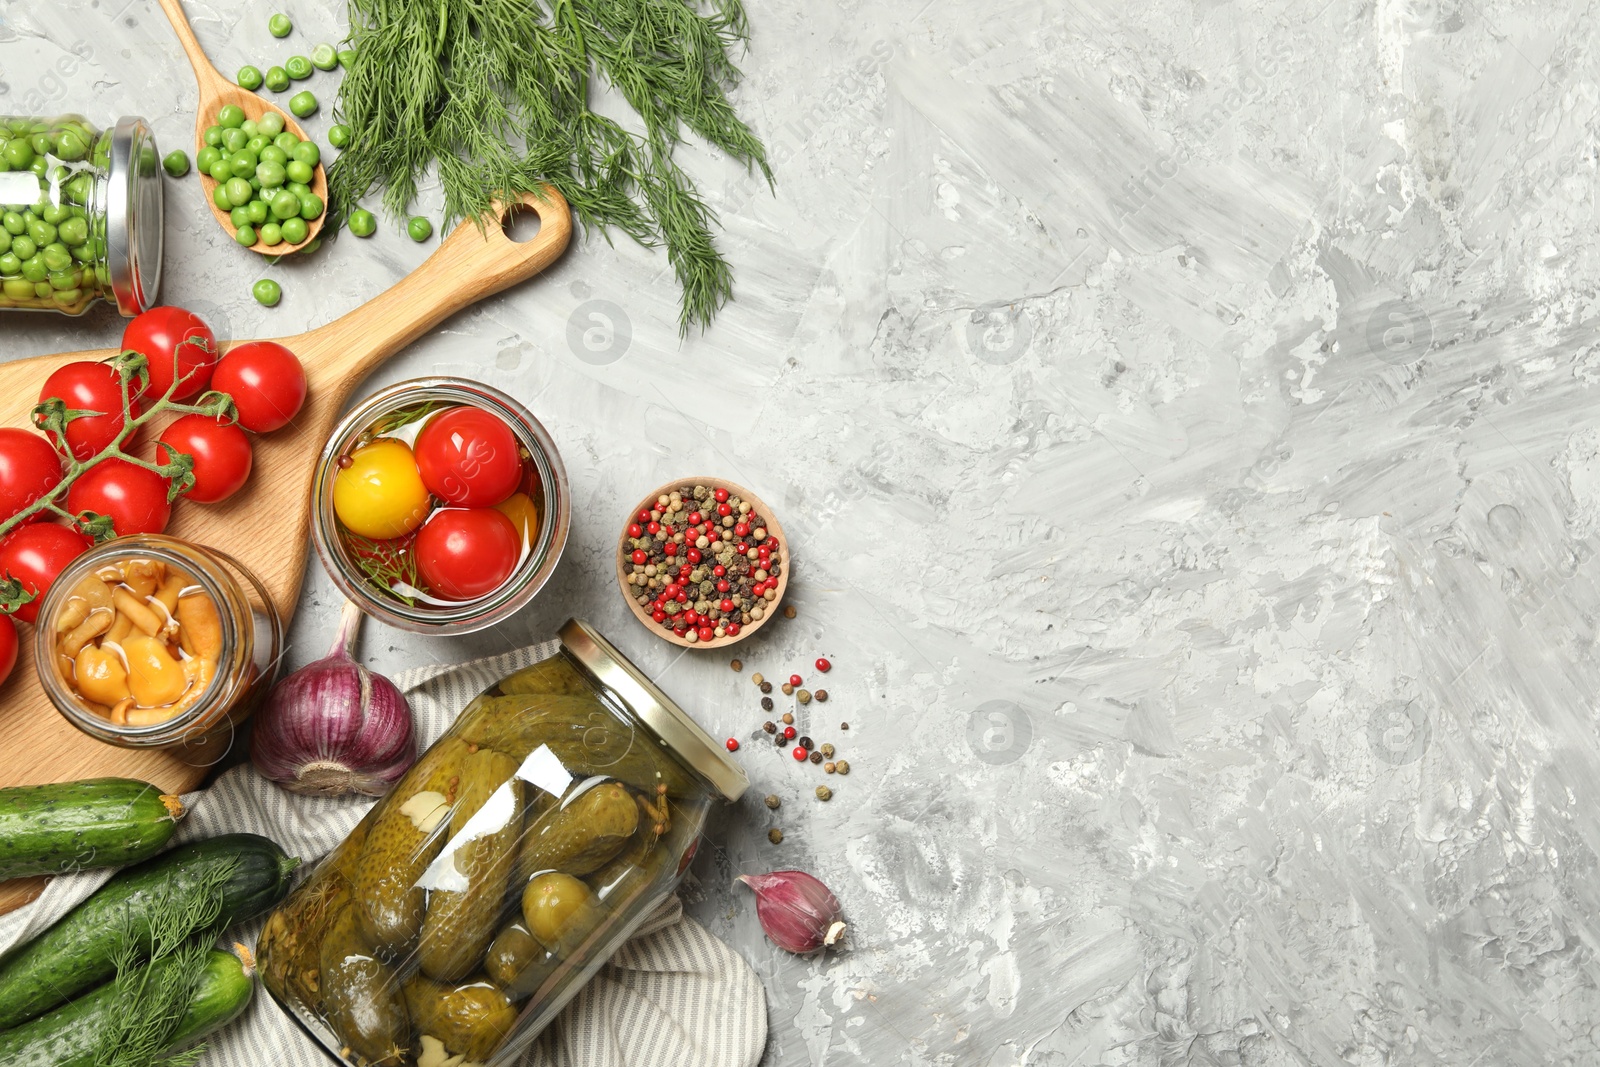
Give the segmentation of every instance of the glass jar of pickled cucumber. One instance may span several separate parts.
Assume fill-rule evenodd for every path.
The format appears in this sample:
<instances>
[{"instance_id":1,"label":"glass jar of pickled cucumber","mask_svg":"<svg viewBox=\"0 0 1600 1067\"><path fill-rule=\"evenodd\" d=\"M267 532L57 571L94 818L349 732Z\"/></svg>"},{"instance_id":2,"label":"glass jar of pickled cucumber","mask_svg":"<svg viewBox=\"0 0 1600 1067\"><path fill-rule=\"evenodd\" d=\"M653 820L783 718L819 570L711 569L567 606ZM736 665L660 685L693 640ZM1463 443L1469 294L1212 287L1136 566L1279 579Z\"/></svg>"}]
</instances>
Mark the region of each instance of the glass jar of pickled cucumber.
<instances>
[{"instance_id":1,"label":"glass jar of pickled cucumber","mask_svg":"<svg viewBox=\"0 0 1600 1067\"><path fill-rule=\"evenodd\" d=\"M235 729L267 693L275 679L282 652L282 623L269 597L249 569L221 552L166 536L146 534L117 538L89 549L59 574L44 596L34 631L35 660L44 690L60 713L83 731L104 742L123 746L179 749L185 762L209 766L231 750Z\"/></svg>"},{"instance_id":2,"label":"glass jar of pickled cucumber","mask_svg":"<svg viewBox=\"0 0 1600 1067\"><path fill-rule=\"evenodd\" d=\"M0 115L0 309L35 309L80 314L98 299L114 300L123 316L136 315L154 304L159 286L163 237L163 203L159 155L151 129L142 118L125 117L103 132L76 114L50 118Z\"/></svg>"},{"instance_id":3,"label":"glass jar of pickled cucumber","mask_svg":"<svg viewBox=\"0 0 1600 1067\"><path fill-rule=\"evenodd\" d=\"M690 717L589 626L572 620L561 629L559 652L498 682L469 703L452 726L268 920L258 943L258 966L270 993L334 1054L353 1067L507 1064L515 1059L681 880L713 803L737 799L749 785L743 770Z\"/></svg>"}]
</instances>

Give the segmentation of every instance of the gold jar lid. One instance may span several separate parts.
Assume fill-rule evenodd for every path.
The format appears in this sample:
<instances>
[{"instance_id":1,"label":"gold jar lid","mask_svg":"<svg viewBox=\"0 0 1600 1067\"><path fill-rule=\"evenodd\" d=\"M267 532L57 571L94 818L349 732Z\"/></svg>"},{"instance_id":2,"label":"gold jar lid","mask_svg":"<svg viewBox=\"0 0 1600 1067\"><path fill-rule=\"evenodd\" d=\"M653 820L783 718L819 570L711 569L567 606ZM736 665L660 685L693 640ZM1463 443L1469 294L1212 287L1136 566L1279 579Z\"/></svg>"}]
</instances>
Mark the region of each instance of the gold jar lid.
<instances>
[{"instance_id":1,"label":"gold jar lid","mask_svg":"<svg viewBox=\"0 0 1600 1067\"><path fill-rule=\"evenodd\" d=\"M601 685L613 691L659 737L661 744L707 780L729 801L736 801L749 787L748 775L709 734L606 639L586 623L569 619L558 632L565 651Z\"/></svg>"}]
</instances>

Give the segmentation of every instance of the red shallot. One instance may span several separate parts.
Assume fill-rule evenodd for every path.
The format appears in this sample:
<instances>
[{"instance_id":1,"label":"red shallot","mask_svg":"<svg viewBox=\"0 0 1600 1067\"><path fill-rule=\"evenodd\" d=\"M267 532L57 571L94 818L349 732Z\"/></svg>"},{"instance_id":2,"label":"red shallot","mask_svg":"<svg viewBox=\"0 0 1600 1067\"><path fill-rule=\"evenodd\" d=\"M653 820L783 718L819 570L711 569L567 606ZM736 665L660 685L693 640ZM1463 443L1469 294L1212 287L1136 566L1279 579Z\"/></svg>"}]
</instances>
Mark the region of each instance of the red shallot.
<instances>
[{"instance_id":1,"label":"red shallot","mask_svg":"<svg viewBox=\"0 0 1600 1067\"><path fill-rule=\"evenodd\" d=\"M764 932L778 946L794 953L806 954L834 945L845 934L846 924L842 921L840 904L832 892L820 881L811 875L797 870L783 870L759 875L740 875L737 880L749 886L757 895L757 915Z\"/></svg>"}]
</instances>

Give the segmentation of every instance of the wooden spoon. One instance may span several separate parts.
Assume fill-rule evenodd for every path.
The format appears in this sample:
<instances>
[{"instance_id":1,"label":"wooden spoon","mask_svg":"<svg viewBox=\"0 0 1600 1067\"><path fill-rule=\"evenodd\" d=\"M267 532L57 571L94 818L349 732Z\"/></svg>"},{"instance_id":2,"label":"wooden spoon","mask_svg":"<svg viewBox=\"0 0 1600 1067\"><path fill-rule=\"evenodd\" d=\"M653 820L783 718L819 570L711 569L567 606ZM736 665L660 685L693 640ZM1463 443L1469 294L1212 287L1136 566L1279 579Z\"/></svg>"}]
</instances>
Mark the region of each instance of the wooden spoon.
<instances>
[{"instance_id":1,"label":"wooden spoon","mask_svg":"<svg viewBox=\"0 0 1600 1067\"><path fill-rule=\"evenodd\" d=\"M196 119L195 153L205 147L204 131L215 123L215 117L223 106L230 104L240 107L248 119L258 120L269 110L282 116L285 130L304 140L308 139L303 129L291 115L255 93L244 89L221 75L205 55L189 23L179 0L158 0L174 29L194 71L199 91ZM249 250L275 257L297 251L316 239L326 217L326 208L321 216L307 223L307 239L294 245L285 241L269 246L259 239ZM213 198L218 182L205 172L199 172L206 202L231 239L235 232L229 213L217 206ZM319 160L309 185L311 190L326 206L328 193L325 169Z\"/></svg>"}]
</instances>

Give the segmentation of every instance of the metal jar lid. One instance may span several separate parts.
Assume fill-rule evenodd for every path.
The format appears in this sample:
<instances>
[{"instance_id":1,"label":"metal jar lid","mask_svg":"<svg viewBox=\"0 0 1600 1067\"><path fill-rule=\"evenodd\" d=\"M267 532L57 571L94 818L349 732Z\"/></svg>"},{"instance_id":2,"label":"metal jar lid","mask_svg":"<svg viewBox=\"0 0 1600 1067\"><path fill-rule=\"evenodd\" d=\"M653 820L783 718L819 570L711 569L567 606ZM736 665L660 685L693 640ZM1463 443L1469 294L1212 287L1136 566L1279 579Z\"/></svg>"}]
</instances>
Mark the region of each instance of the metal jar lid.
<instances>
[{"instance_id":1,"label":"metal jar lid","mask_svg":"<svg viewBox=\"0 0 1600 1067\"><path fill-rule=\"evenodd\" d=\"M123 116L112 130L105 211L107 259L111 285L120 312L126 316L137 315L155 304L159 288L163 245L163 193L159 152L151 128L141 117Z\"/></svg>"},{"instance_id":2,"label":"metal jar lid","mask_svg":"<svg viewBox=\"0 0 1600 1067\"><path fill-rule=\"evenodd\" d=\"M603 686L615 692L676 756L715 786L728 801L736 801L749 788L748 774L675 702L667 696L605 638L584 622L569 619L558 632L562 645L575 661Z\"/></svg>"}]
</instances>

